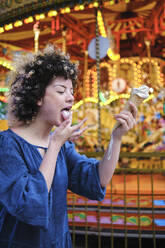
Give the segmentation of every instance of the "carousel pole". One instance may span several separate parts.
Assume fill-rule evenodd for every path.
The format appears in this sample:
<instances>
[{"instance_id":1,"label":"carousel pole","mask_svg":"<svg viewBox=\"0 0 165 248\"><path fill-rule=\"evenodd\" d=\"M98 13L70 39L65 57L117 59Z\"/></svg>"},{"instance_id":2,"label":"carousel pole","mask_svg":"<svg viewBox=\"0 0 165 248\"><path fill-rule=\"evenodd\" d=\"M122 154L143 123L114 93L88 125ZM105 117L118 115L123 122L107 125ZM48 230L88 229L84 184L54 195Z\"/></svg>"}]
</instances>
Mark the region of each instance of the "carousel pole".
<instances>
[{"instance_id":1,"label":"carousel pole","mask_svg":"<svg viewBox=\"0 0 165 248\"><path fill-rule=\"evenodd\" d=\"M84 52L84 68L83 83L83 115L85 118L85 112L86 108L85 104L85 100L86 94L85 96L86 88L85 82L87 73L88 65L88 52L86 49Z\"/></svg>"},{"instance_id":2,"label":"carousel pole","mask_svg":"<svg viewBox=\"0 0 165 248\"><path fill-rule=\"evenodd\" d=\"M97 137L98 141L98 151L101 151L101 116L100 99L99 95L100 91L100 52L99 35L99 30L97 17L98 15L98 10L96 7L95 13L96 31L96 59L97 77L97 93L98 101L97 105L98 113L98 133ZM98 248L101 248L101 236L100 219L100 202L98 202L98 216L97 214L98 222Z\"/></svg>"},{"instance_id":3,"label":"carousel pole","mask_svg":"<svg viewBox=\"0 0 165 248\"><path fill-rule=\"evenodd\" d=\"M99 95L100 91L100 55L99 38L99 31L97 18L98 14L98 9L96 9L95 13L96 29L96 60L97 76L97 89L98 101L97 105L98 113L98 133L97 137L98 141L98 151L101 151L101 116L100 99Z\"/></svg>"},{"instance_id":4,"label":"carousel pole","mask_svg":"<svg viewBox=\"0 0 165 248\"><path fill-rule=\"evenodd\" d=\"M38 21L34 24L33 28L34 36L34 50L36 54L38 52L39 44L39 36L40 32L39 21Z\"/></svg>"}]
</instances>

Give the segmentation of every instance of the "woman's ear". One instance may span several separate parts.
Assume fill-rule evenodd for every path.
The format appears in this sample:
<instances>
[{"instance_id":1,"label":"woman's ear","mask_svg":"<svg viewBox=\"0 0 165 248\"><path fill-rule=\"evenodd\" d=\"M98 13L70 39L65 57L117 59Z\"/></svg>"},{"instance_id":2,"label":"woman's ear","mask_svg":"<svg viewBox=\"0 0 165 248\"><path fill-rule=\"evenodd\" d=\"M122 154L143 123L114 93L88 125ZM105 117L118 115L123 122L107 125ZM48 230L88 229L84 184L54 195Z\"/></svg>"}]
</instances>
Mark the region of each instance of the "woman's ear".
<instances>
[{"instance_id":1,"label":"woman's ear","mask_svg":"<svg viewBox=\"0 0 165 248\"><path fill-rule=\"evenodd\" d=\"M37 103L38 106L42 106L43 100L41 98Z\"/></svg>"}]
</instances>

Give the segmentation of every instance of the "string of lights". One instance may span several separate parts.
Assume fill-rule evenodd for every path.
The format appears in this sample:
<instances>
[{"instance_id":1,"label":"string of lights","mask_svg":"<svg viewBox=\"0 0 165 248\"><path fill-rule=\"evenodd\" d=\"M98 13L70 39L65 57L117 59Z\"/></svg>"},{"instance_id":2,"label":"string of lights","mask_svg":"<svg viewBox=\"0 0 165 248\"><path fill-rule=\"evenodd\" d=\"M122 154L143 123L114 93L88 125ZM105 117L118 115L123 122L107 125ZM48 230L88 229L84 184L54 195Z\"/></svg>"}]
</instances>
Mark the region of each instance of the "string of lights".
<instances>
[{"instance_id":1,"label":"string of lights","mask_svg":"<svg viewBox=\"0 0 165 248\"><path fill-rule=\"evenodd\" d=\"M90 1L82 3L82 1L78 3L73 4L73 2L67 3L69 2L63 3L60 4L62 5L67 4L67 6L65 6L61 7L60 5L56 4L57 5L54 4L50 5L51 1L45 1L40 3L40 6L36 6L41 8L37 9L33 2L32 6L24 6L24 8L19 8L16 10L12 10L14 11L13 17L12 19L12 13L8 12L8 16L10 13L10 17L6 22L4 19L4 24L0 24L0 33L11 30L15 28L19 27L25 24L33 23L33 22L45 19L47 17L55 17L59 15L77 11L81 11L88 8L98 8L101 4L97 1L92 2ZM121 0L119 1L112 0L108 1L103 1L105 2L109 2L110 5L116 4L120 2L121 2ZM131 1L129 0L125 0L125 3L129 3ZM23 13L24 11L28 12L24 15ZM30 13L32 13L28 16L26 16ZM17 15L16 11L19 13ZM1 18L2 20L2 14L1 16L0 20ZM41 14L41 10L43 11ZM9 21L12 20L14 21Z\"/></svg>"}]
</instances>

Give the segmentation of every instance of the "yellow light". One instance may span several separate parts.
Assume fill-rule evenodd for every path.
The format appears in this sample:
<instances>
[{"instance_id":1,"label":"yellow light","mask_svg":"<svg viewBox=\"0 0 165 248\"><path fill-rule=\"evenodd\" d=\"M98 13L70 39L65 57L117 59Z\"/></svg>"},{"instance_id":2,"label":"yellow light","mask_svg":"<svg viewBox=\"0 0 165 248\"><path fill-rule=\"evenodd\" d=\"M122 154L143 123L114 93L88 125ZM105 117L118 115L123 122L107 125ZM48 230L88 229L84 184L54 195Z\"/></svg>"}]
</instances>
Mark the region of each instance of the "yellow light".
<instances>
[{"instance_id":1,"label":"yellow light","mask_svg":"<svg viewBox=\"0 0 165 248\"><path fill-rule=\"evenodd\" d=\"M80 5L79 8L80 10L84 10L84 5Z\"/></svg>"},{"instance_id":2,"label":"yellow light","mask_svg":"<svg viewBox=\"0 0 165 248\"><path fill-rule=\"evenodd\" d=\"M53 11L49 11L48 14L49 17L57 16L57 14L58 14L56 10L51 10Z\"/></svg>"},{"instance_id":3,"label":"yellow light","mask_svg":"<svg viewBox=\"0 0 165 248\"><path fill-rule=\"evenodd\" d=\"M79 6L75 6L74 9L75 11L79 11L80 6L79 8Z\"/></svg>"},{"instance_id":4,"label":"yellow light","mask_svg":"<svg viewBox=\"0 0 165 248\"><path fill-rule=\"evenodd\" d=\"M110 5L113 5L115 3L114 0L110 0Z\"/></svg>"},{"instance_id":5,"label":"yellow light","mask_svg":"<svg viewBox=\"0 0 165 248\"><path fill-rule=\"evenodd\" d=\"M70 13L70 8L68 7L66 7L65 10L66 13Z\"/></svg>"},{"instance_id":6,"label":"yellow light","mask_svg":"<svg viewBox=\"0 0 165 248\"><path fill-rule=\"evenodd\" d=\"M106 38L106 34L107 33L103 32L101 34L102 37Z\"/></svg>"},{"instance_id":7,"label":"yellow light","mask_svg":"<svg viewBox=\"0 0 165 248\"><path fill-rule=\"evenodd\" d=\"M61 13L64 14L65 13L65 9L61 9Z\"/></svg>"},{"instance_id":8,"label":"yellow light","mask_svg":"<svg viewBox=\"0 0 165 248\"><path fill-rule=\"evenodd\" d=\"M0 33L3 33L4 32L4 28L2 27L0 27Z\"/></svg>"},{"instance_id":9,"label":"yellow light","mask_svg":"<svg viewBox=\"0 0 165 248\"><path fill-rule=\"evenodd\" d=\"M107 54L111 60L112 59L114 61L116 61L120 59L120 54L115 54L110 47L107 52Z\"/></svg>"},{"instance_id":10,"label":"yellow light","mask_svg":"<svg viewBox=\"0 0 165 248\"><path fill-rule=\"evenodd\" d=\"M94 7L98 7L99 6L98 2L94 2L93 5Z\"/></svg>"},{"instance_id":11,"label":"yellow light","mask_svg":"<svg viewBox=\"0 0 165 248\"><path fill-rule=\"evenodd\" d=\"M151 94L148 98L143 101L143 103L144 103L152 99L153 97L154 99L154 94Z\"/></svg>"},{"instance_id":12,"label":"yellow light","mask_svg":"<svg viewBox=\"0 0 165 248\"><path fill-rule=\"evenodd\" d=\"M32 23L34 20L32 16L29 17L24 20L24 22L25 24Z\"/></svg>"},{"instance_id":13,"label":"yellow light","mask_svg":"<svg viewBox=\"0 0 165 248\"><path fill-rule=\"evenodd\" d=\"M36 15L35 18L36 20L40 20L40 16L38 15Z\"/></svg>"},{"instance_id":14,"label":"yellow light","mask_svg":"<svg viewBox=\"0 0 165 248\"><path fill-rule=\"evenodd\" d=\"M5 68L7 64L7 63L5 60L2 64Z\"/></svg>"},{"instance_id":15,"label":"yellow light","mask_svg":"<svg viewBox=\"0 0 165 248\"><path fill-rule=\"evenodd\" d=\"M122 94L118 95L114 93L114 95L112 94L113 92L111 91L111 95L109 99L105 102L101 102L100 105L103 106L107 105L114 101L119 99L124 98L128 99L131 96L128 94ZM80 100L80 101L73 105L72 110L76 110L77 109L85 102L97 103L98 102L98 98L96 97L88 97L83 100ZM146 101L150 99L149 98L147 99L146 100Z\"/></svg>"},{"instance_id":16,"label":"yellow light","mask_svg":"<svg viewBox=\"0 0 165 248\"><path fill-rule=\"evenodd\" d=\"M89 6L89 8L93 8L93 4L91 4L93 3L89 4L88 8Z\"/></svg>"},{"instance_id":17,"label":"yellow light","mask_svg":"<svg viewBox=\"0 0 165 248\"><path fill-rule=\"evenodd\" d=\"M37 21L45 18L45 14L41 14L39 15L35 15L35 18Z\"/></svg>"},{"instance_id":18,"label":"yellow light","mask_svg":"<svg viewBox=\"0 0 165 248\"><path fill-rule=\"evenodd\" d=\"M12 23L5 25L5 30L7 31L13 29L13 27Z\"/></svg>"},{"instance_id":19,"label":"yellow light","mask_svg":"<svg viewBox=\"0 0 165 248\"><path fill-rule=\"evenodd\" d=\"M45 14L43 13L41 14L40 15L40 19L44 19L45 18Z\"/></svg>"},{"instance_id":20,"label":"yellow light","mask_svg":"<svg viewBox=\"0 0 165 248\"><path fill-rule=\"evenodd\" d=\"M20 20L19 20L15 22L14 25L15 27L19 27L23 25L23 22Z\"/></svg>"}]
</instances>

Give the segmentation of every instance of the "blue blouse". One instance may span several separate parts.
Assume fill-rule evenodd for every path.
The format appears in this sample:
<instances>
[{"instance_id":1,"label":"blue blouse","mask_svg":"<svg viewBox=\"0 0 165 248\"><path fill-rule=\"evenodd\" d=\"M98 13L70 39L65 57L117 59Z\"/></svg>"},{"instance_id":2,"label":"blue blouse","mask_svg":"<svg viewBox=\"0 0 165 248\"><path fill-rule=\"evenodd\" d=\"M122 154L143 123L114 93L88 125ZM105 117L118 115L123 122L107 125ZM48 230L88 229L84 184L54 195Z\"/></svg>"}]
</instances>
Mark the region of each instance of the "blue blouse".
<instances>
[{"instance_id":1,"label":"blue blouse","mask_svg":"<svg viewBox=\"0 0 165 248\"><path fill-rule=\"evenodd\" d=\"M9 129L0 133L0 248L71 248L72 246L68 225L67 206L67 188L75 193L86 197L90 199L101 201L105 195L105 189L101 187L98 172L98 167L99 161L95 159L87 157L76 152L73 142L66 142L62 147L58 155L55 173L51 189L49 193L48 192L46 183L42 173L38 170L42 161L42 157L37 146L31 144Z\"/></svg>"}]
</instances>

